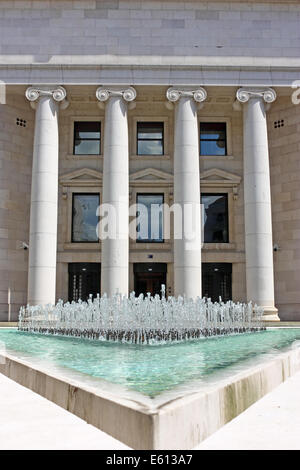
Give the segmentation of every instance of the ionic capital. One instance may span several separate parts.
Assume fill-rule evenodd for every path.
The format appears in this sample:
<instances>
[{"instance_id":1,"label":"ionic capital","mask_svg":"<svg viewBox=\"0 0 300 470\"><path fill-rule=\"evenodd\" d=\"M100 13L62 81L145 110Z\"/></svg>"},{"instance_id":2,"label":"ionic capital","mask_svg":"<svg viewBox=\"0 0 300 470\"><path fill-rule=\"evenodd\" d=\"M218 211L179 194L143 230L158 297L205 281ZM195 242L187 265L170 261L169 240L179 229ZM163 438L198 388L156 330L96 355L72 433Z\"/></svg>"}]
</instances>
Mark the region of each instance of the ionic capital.
<instances>
[{"instance_id":1,"label":"ionic capital","mask_svg":"<svg viewBox=\"0 0 300 470\"><path fill-rule=\"evenodd\" d=\"M43 86L39 87L33 86L26 89L25 96L30 102L31 107L35 110L35 102L42 96L47 96L52 97L53 100L61 103L61 106L64 110L68 106L69 102L65 99L67 94L67 93L64 87L60 86L54 87L45 87Z\"/></svg>"},{"instance_id":2,"label":"ionic capital","mask_svg":"<svg viewBox=\"0 0 300 470\"><path fill-rule=\"evenodd\" d=\"M66 89L61 86L51 88L47 87L28 87L25 93L26 98L31 102L38 100L40 96L51 96L54 100L59 102L63 101L66 97Z\"/></svg>"},{"instance_id":3,"label":"ionic capital","mask_svg":"<svg viewBox=\"0 0 300 470\"><path fill-rule=\"evenodd\" d=\"M237 90L236 97L239 102L244 103L248 102L252 97L257 97L261 98L267 103L271 103L275 101L276 97L276 93L274 89L270 88L248 88L244 87L246 88L241 88Z\"/></svg>"},{"instance_id":4,"label":"ionic capital","mask_svg":"<svg viewBox=\"0 0 300 470\"><path fill-rule=\"evenodd\" d=\"M131 102L135 99L137 94L135 89L134 88L130 86L130 87L124 89L118 88L113 88L99 87L96 91L96 97L100 102L104 102L108 100L111 96L117 96L122 97L125 101L130 102Z\"/></svg>"},{"instance_id":5,"label":"ionic capital","mask_svg":"<svg viewBox=\"0 0 300 470\"><path fill-rule=\"evenodd\" d=\"M172 87L167 90L166 95L167 99L171 102L174 103L178 101L181 97L191 97L198 103L204 102L207 97L207 93L205 89L201 87L198 88L194 90Z\"/></svg>"}]
</instances>

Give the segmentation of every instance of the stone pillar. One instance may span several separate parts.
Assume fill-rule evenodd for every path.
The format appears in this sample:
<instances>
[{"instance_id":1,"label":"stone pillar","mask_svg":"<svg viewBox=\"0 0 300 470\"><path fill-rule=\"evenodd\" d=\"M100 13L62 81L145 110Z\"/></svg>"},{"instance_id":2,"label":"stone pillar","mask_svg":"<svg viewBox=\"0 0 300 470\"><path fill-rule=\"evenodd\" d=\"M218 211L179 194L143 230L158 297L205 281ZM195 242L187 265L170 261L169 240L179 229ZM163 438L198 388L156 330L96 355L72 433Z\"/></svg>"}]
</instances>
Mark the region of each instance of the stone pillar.
<instances>
[{"instance_id":1,"label":"stone pillar","mask_svg":"<svg viewBox=\"0 0 300 470\"><path fill-rule=\"evenodd\" d=\"M237 98L239 102L244 103L244 201L245 227L246 272L247 300L264 307L264 318L269 321L279 320L278 313L274 303L274 280L273 257L272 226L271 199L269 164L268 140L265 103L271 103L277 98L274 90L270 88L242 88L237 91Z\"/></svg>"},{"instance_id":2,"label":"stone pillar","mask_svg":"<svg viewBox=\"0 0 300 470\"><path fill-rule=\"evenodd\" d=\"M26 90L26 97L36 109L32 171L29 248L28 285L28 295L27 302L31 305L55 303L57 236L57 214L58 192L58 161L59 157L58 134L58 103L64 100L67 91L62 87L42 87L31 87Z\"/></svg>"},{"instance_id":3,"label":"stone pillar","mask_svg":"<svg viewBox=\"0 0 300 470\"><path fill-rule=\"evenodd\" d=\"M111 296L117 293L128 295L129 281L129 166L128 141L127 102L134 101L137 92L131 87L124 89L113 87L108 88L100 87L95 94L100 102L106 102L105 117L104 146L103 178L102 211L101 215L108 213L109 232L103 239L103 231L101 237L101 293Z\"/></svg>"},{"instance_id":4,"label":"stone pillar","mask_svg":"<svg viewBox=\"0 0 300 470\"><path fill-rule=\"evenodd\" d=\"M176 104L175 114L174 157L174 281L174 296L185 295L189 298L201 297L202 286L201 269L201 212L199 156L199 138L197 112L197 103L203 102L207 95L203 87L193 90L185 88L168 88L167 93L168 100ZM178 209L182 213L182 217L177 213Z\"/></svg>"}]
</instances>

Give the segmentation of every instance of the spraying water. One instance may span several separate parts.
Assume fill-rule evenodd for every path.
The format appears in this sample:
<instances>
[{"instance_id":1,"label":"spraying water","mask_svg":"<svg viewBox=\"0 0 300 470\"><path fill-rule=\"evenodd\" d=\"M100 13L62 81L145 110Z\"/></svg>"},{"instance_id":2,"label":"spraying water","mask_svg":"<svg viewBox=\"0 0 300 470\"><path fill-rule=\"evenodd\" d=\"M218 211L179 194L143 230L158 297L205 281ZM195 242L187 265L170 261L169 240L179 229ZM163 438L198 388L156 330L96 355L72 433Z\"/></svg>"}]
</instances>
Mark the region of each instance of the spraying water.
<instances>
[{"instance_id":1,"label":"spraying water","mask_svg":"<svg viewBox=\"0 0 300 470\"><path fill-rule=\"evenodd\" d=\"M91 295L87 301L69 302L65 303L61 300L55 305L21 307L19 317L19 330L39 333L71 336L127 343L146 344L188 340L209 336L256 331L264 329L262 321L263 309L251 303L235 303L231 301L222 302L221 297L218 303L205 298L189 299L183 296L165 298L165 288L162 285L162 296L157 295L151 296L149 292L145 297L142 293L138 298L133 291L129 297L118 294L108 298L105 294L92 299Z\"/></svg>"}]
</instances>

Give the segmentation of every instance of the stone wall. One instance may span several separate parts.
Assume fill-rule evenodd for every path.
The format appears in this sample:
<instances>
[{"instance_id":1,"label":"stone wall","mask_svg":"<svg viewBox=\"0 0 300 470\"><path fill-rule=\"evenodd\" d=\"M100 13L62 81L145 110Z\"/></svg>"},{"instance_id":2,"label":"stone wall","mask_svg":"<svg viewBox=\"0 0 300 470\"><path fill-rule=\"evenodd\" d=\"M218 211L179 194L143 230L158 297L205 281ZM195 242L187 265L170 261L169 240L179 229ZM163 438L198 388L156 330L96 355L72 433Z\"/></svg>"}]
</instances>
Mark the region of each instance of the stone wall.
<instances>
[{"instance_id":1,"label":"stone wall","mask_svg":"<svg viewBox=\"0 0 300 470\"><path fill-rule=\"evenodd\" d=\"M34 113L23 96L7 95L7 103L0 105L0 321L5 321L9 318L15 321L20 306L26 304L27 292L27 276L28 252L23 249L22 242L28 242L29 230L30 197L31 181L31 169ZM26 127L17 124L17 118L26 121Z\"/></svg>"},{"instance_id":2,"label":"stone wall","mask_svg":"<svg viewBox=\"0 0 300 470\"><path fill-rule=\"evenodd\" d=\"M295 1L276 2L264 1L217 2L207 1L146 1L114 0L106 1L84 0L80 1L40 0L28 1L0 2L0 58L5 63L13 58L13 63L70 63L87 64L95 61L100 64L125 62L130 63L150 63L157 62L157 57L163 57L159 64L170 63L170 57L180 64L188 62L188 57L196 57L201 64L217 57L218 62L210 61L212 63L232 65L235 59L241 64L249 63L249 57L255 57L258 64L259 58L278 58L285 61L299 57L299 26L300 4Z\"/></svg>"},{"instance_id":3,"label":"stone wall","mask_svg":"<svg viewBox=\"0 0 300 470\"><path fill-rule=\"evenodd\" d=\"M290 96L280 98L273 104L268 116L271 181L273 224L273 242L278 245L279 249L274 255L275 287L275 301L281 320L300 320L299 310L300 306L300 191L300 160L299 156L300 148L300 106L292 104ZM280 126L275 128L281 120L285 121Z\"/></svg>"}]
</instances>

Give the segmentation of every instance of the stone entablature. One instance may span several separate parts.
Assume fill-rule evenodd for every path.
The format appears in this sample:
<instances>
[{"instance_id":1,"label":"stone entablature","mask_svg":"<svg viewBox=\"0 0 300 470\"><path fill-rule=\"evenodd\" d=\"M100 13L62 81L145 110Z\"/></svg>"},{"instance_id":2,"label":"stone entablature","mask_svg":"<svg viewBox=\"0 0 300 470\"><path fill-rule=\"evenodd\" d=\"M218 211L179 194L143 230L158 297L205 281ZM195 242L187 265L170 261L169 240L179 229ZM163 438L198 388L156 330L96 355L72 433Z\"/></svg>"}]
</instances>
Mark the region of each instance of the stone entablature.
<instances>
[{"instance_id":1,"label":"stone entablature","mask_svg":"<svg viewBox=\"0 0 300 470\"><path fill-rule=\"evenodd\" d=\"M109 2L94 1L62 2L58 0L35 0L32 4L28 1L0 2L0 28L3 33L0 42L0 71L1 79L10 84L55 83L63 85L78 83L110 85L114 83L129 82L133 84L163 84L171 86L176 83L208 86L212 85L257 86L278 86L289 85L297 78L300 64L298 35L300 6L296 0L262 2L258 0L250 2L211 2L187 0L168 2L154 0L135 4L130 0L113 0Z\"/></svg>"}]
</instances>

